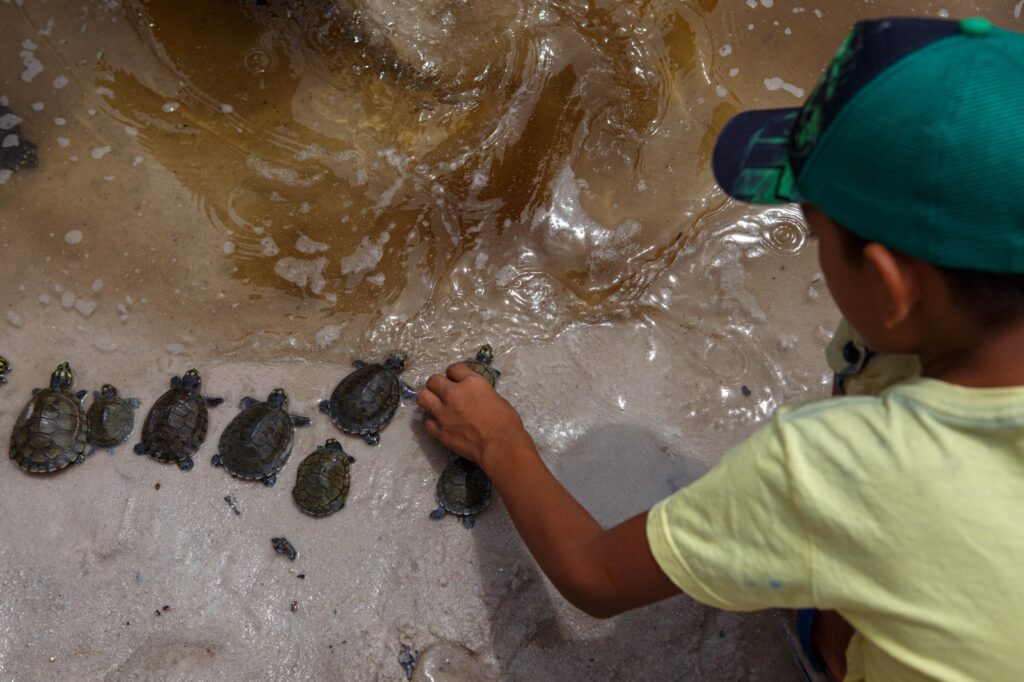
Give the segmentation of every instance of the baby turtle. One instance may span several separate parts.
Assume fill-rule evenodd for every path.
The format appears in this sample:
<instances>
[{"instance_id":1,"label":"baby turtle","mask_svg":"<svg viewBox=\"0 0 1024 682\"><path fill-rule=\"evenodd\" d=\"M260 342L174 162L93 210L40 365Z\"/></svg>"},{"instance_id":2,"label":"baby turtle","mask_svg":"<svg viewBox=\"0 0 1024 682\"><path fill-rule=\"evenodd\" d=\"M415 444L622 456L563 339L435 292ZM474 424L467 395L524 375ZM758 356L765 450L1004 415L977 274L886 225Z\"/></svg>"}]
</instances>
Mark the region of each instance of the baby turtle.
<instances>
[{"instance_id":1,"label":"baby turtle","mask_svg":"<svg viewBox=\"0 0 1024 682\"><path fill-rule=\"evenodd\" d=\"M160 462L175 462L182 471L190 471L194 465L192 458L204 441L208 425L208 408L223 403L223 398L204 397L200 393L202 381L198 370L191 369L182 377L174 376L171 381L171 388L162 395L151 408L144 423L141 443L135 444L134 452L140 455L147 454Z\"/></svg>"},{"instance_id":2,"label":"baby turtle","mask_svg":"<svg viewBox=\"0 0 1024 682\"><path fill-rule=\"evenodd\" d=\"M469 358L462 362L484 377L494 388L501 372L491 366L494 356L493 348L488 344L484 344L479 350L475 358Z\"/></svg>"},{"instance_id":3,"label":"baby turtle","mask_svg":"<svg viewBox=\"0 0 1024 682\"><path fill-rule=\"evenodd\" d=\"M111 449L126 441L134 430L135 412L141 405L140 401L133 398L127 399L119 397L117 389L106 383L99 392L94 392L94 400L87 413L88 431L88 441L93 447Z\"/></svg>"},{"instance_id":4,"label":"baby turtle","mask_svg":"<svg viewBox=\"0 0 1024 682\"><path fill-rule=\"evenodd\" d=\"M404 368L407 357L405 353L396 353L388 357L383 364L356 361L352 365L357 369L344 378L335 388L330 399L320 403L319 409L330 417L337 428L347 433L362 436L368 445L378 445L380 440L379 433L390 421L396 412L401 397L415 399L416 391L399 379L398 375Z\"/></svg>"},{"instance_id":5,"label":"baby turtle","mask_svg":"<svg viewBox=\"0 0 1024 682\"><path fill-rule=\"evenodd\" d=\"M294 427L309 426L309 418L289 414L285 409L288 399L283 389L275 388L264 403L250 397L243 398L240 403L241 412L227 426L220 439L217 453L212 459L213 466L222 466L234 477L251 480L258 479L268 487L273 486L276 481L276 475L285 465L290 455L294 437Z\"/></svg>"},{"instance_id":6,"label":"baby turtle","mask_svg":"<svg viewBox=\"0 0 1024 682\"><path fill-rule=\"evenodd\" d=\"M436 498L440 506L429 515L432 520L440 520L448 513L461 516L463 525L467 528L472 528L475 523L475 516L488 508L491 499L492 485L490 480L478 465L463 457L456 457L443 471L437 485Z\"/></svg>"},{"instance_id":7,"label":"baby turtle","mask_svg":"<svg viewBox=\"0 0 1024 682\"><path fill-rule=\"evenodd\" d=\"M2 356L0 356L0 385L6 384L7 380L5 375L10 373L11 369L10 363Z\"/></svg>"},{"instance_id":8,"label":"baby turtle","mask_svg":"<svg viewBox=\"0 0 1024 682\"><path fill-rule=\"evenodd\" d=\"M23 410L13 429L10 448L10 456L24 470L33 473L53 472L69 465L82 463L86 457L88 427L82 401L87 392L83 390L72 394L73 373L68 363L64 362L52 373L49 389L33 389L33 397Z\"/></svg>"},{"instance_id":9,"label":"baby turtle","mask_svg":"<svg viewBox=\"0 0 1024 682\"><path fill-rule=\"evenodd\" d=\"M32 168L38 165L38 158L36 154L36 145L22 136L20 124L23 120L5 106L0 105L0 139L4 142L0 146L0 168L15 171L24 168Z\"/></svg>"},{"instance_id":10,"label":"baby turtle","mask_svg":"<svg viewBox=\"0 0 1024 682\"><path fill-rule=\"evenodd\" d=\"M328 439L325 444L306 457L299 465L295 486L292 492L293 497L300 510L315 517L327 516L344 507L346 498L350 485L350 464L356 460L346 453L336 439Z\"/></svg>"}]
</instances>

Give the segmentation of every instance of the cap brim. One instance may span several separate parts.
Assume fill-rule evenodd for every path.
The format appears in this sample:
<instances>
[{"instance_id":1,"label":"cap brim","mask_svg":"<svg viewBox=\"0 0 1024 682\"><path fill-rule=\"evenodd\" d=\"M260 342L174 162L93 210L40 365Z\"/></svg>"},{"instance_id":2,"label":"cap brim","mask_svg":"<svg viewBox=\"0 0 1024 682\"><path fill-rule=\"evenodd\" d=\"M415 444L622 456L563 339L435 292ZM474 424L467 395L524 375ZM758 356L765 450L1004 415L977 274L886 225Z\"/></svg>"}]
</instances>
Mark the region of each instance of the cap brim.
<instances>
[{"instance_id":1,"label":"cap brim","mask_svg":"<svg viewBox=\"0 0 1024 682\"><path fill-rule=\"evenodd\" d=\"M795 179L788 154L788 141L800 109L787 109L750 111L740 114L729 121L718 137L713 154L712 165L716 180L727 194L738 200L750 203L775 205L802 201L795 185Z\"/></svg>"}]
</instances>

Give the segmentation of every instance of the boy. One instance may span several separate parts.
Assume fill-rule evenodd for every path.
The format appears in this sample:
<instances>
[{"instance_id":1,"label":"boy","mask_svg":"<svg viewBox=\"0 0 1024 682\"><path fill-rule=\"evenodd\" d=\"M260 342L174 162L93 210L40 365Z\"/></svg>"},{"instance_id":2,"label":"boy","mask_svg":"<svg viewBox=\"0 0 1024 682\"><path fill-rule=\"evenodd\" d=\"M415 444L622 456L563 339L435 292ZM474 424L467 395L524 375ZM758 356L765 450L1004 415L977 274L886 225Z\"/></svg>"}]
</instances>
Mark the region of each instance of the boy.
<instances>
[{"instance_id":1,"label":"boy","mask_svg":"<svg viewBox=\"0 0 1024 682\"><path fill-rule=\"evenodd\" d=\"M848 679L1018 680L1022 669L1018 643L1024 640L1024 590L1016 579L1024 562L1024 166L1024 35L996 29L985 19L950 21L891 19L857 24L807 103L799 110L749 112L734 118L720 135L713 162L716 178L733 198L760 203L800 202L818 245L822 271L840 311L868 345L879 352L915 354L922 372L874 396L848 396L780 410L773 420L730 453L704 478L615 528L602 529L547 471L515 410L464 364L431 377L417 400L428 414L426 430L446 446L480 464L496 485L521 536L542 569L567 599L594 616L606 617L683 592L707 604L730 610L812 607L835 610L855 630L829 638L818 628L813 639L832 676ZM851 343L845 358L855 368L866 360Z\"/></svg>"}]
</instances>

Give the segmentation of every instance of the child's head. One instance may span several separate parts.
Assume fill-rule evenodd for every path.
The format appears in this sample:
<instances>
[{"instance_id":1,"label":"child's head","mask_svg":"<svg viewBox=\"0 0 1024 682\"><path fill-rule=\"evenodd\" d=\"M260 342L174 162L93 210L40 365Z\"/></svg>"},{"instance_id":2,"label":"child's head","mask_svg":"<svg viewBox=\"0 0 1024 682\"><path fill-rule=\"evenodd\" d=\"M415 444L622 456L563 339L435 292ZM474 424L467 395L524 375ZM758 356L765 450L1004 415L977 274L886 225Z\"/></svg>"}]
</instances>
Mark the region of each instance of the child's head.
<instances>
[{"instance_id":1,"label":"child's head","mask_svg":"<svg viewBox=\"0 0 1024 682\"><path fill-rule=\"evenodd\" d=\"M914 350L914 326L925 325L933 333L966 334L966 328L986 329L1008 317L1020 318L1024 264L1024 124L1024 35L998 29L983 19L952 20L886 19L857 24L802 109L747 112L731 120L718 139L712 165L725 192L740 200L765 204L803 202L810 226L820 238L822 265L837 304L855 327L880 350Z\"/></svg>"}]
</instances>

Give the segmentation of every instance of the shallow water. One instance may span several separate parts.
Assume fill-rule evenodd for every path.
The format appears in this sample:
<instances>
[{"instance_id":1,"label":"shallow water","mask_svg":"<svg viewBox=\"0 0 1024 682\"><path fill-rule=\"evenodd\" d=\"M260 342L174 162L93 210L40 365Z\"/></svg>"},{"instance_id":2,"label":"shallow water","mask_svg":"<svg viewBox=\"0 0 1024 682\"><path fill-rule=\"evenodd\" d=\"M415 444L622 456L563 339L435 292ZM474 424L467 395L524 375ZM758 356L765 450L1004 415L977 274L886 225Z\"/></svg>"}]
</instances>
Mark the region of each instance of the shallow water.
<instances>
[{"instance_id":1,"label":"shallow water","mask_svg":"<svg viewBox=\"0 0 1024 682\"><path fill-rule=\"evenodd\" d=\"M620 520L697 477L783 402L813 398L828 391L821 350L835 316L799 214L791 207L759 211L724 200L707 167L716 132L736 110L797 104L855 17L890 13L988 15L1005 26L1021 26L1020 7L1005 3L883 1L824 5L760 2L511 2L492 7L440 0L302 2L0 2L0 93L39 148L39 168L0 174L2 347L16 369L0 392L0 431L60 360L71 359L83 389L111 380L151 405L171 374L200 365L211 393L236 401L285 385L295 412L312 415L351 359L407 348L412 384L488 340L497 348L503 393L514 402L557 475L607 524ZM188 476L121 451L45 481L11 470L0 477L0 510L7 518L44 520L9 524L0 540L0 580L8 597L0 611L0 675L41 680L52 663L61 675L90 679L328 676L347 669L355 678L399 679L399 643L421 650L421 679L541 678L700 677L715 669L731 679L785 679L789 661L771 617L719 615L681 599L604 624L567 607L536 571L498 502L472 532L426 522L444 455L424 438L414 409L404 408L376 452L357 443L351 504L325 525L296 513L287 494L298 459L335 432L316 416L274 490L254 489L208 467L209 444ZM309 583L283 570L263 537L284 532L299 544ZM245 516L224 518L227 492L238 497ZM236 411L227 406L212 416L215 436ZM169 616L152 616L153 606L174 602Z\"/></svg>"}]
</instances>

